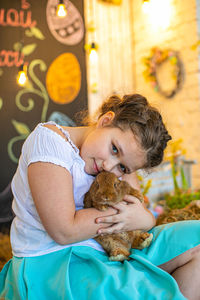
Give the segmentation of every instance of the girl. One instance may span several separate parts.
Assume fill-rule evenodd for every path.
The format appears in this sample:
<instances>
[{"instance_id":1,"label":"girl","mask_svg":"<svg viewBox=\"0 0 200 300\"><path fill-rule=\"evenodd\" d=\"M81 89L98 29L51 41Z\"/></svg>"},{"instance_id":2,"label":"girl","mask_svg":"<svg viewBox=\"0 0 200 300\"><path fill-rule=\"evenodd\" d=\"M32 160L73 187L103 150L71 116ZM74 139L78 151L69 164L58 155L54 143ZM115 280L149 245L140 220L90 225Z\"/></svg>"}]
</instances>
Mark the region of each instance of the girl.
<instances>
[{"instance_id":1,"label":"girl","mask_svg":"<svg viewBox=\"0 0 200 300\"><path fill-rule=\"evenodd\" d=\"M11 241L13 253L13 257L4 267L0 275L0 293L1 299L57 300L64 299L70 300L137 299L199 299L200 295L197 288L200 283L200 257L199 252L200 226L199 221L184 222L151 228L155 225L155 220L151 213L134 197L127 195L122 203L116 205L105 212L101 212L94 209L83 209L83 198L93 180L95 175L104 170L112 172L136 186L135 171L142 168L150 168L158 165L162 160L164 150L170 137L157 110L149 105L146 99L139 94L123 96L123 100L116 96L110 97L102 106L97 122L86 127L61 127L52 122L38 125L25 141L17 170L12 182L13 199L13 209L16 215L11 226ZM98 234L102 234L136 229L151 230L154 236L151 246L142 250L133 250L129 261L122 262L111 262L106 254L93 238Z\"/></svg>"}]
</instances>

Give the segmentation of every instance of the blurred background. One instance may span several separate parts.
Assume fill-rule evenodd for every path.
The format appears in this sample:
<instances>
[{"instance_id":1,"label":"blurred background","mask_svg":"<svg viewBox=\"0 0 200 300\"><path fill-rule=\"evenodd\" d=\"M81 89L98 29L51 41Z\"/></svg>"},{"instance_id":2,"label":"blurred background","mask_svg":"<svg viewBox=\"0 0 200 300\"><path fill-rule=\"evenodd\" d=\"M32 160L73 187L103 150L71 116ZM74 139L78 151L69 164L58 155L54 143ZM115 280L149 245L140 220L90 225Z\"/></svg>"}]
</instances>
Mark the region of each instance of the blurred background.
<instances>
[{"instance_id":1,"label":"blurred background","mask_svg":"<svg viewBox=\"0 0 200 300\"><path fill-rule=\"evenodd\" d=\"M195 198L190 198L186 202L199 198L200 182L200 70L200 0L76 0L72 1L48 0L0 0L0 139L0 223L4 224L11 221L13 217L11 208L12 194L10 188L10 183L15 172L23 142L38 123L52 120L62 125L73 126L77 123L74 115L81 110L88 109L90 114L94 113L103 100L112 94L140 93L159 109L173 139L166 151L164 163L150 174L138 173L139 179L149 207L154 210L160 200L167 194L177 195L175 202L180 200L178 196L195 194Z\"/></svg>"}]
</instances>

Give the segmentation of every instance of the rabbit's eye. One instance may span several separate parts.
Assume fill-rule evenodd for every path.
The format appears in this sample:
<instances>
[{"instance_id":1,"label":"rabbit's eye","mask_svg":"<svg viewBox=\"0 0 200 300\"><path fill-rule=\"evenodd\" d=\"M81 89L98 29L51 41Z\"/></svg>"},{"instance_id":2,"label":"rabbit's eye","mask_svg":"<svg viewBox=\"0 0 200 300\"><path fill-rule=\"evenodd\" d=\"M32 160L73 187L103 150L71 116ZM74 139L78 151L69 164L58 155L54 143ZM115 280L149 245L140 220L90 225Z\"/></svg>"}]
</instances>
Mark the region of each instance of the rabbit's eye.
<instances>
[{"instance_id":1,"label":"rabbit's eye","mask_svg":"<svg viewBox=\"0 0 200 300\"><path fill-rule=\"evenodd\" d=\"M114 183L114 187L117 188L118 184L119 183Z\"/></svg>"}]
</instances>

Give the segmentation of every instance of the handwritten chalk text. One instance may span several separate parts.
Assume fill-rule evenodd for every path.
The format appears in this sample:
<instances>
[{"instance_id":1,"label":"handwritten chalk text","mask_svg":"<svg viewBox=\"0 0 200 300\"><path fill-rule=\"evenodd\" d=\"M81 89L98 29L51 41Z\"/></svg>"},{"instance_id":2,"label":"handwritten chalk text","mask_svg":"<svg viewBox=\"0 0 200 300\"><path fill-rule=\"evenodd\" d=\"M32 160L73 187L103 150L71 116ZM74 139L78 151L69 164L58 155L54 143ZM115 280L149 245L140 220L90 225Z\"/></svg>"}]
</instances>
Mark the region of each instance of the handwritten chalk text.
<instances>
[{"instance_id":1,"label":"handwritten chalk text","mask_svg":"<svg viewBox=\"0 0 200 300\"><path fill-rule=\"evenodd\" d=\"M33 27L37 25L37 23L34 19L34 21L32 21L32 13L29 9L29 11L25 11L21 10L18 12L16 9L12 8L11 8L6 11L5 9L0 9L0 26L6 26L19 27L28 28Z\"/></svg>"},{"instance_id":2,"label":"handwritten chalk text","mask_svg":"<svg viewBox=\"0 0 200 300\"><path fill-rule=\"evenodd\" d=\"M5 66L10 67L14 66L18 67L24 63L24 54L18 51L5 50L1 50L0 53L0 67Z\"/></svg>"}]
</instances>

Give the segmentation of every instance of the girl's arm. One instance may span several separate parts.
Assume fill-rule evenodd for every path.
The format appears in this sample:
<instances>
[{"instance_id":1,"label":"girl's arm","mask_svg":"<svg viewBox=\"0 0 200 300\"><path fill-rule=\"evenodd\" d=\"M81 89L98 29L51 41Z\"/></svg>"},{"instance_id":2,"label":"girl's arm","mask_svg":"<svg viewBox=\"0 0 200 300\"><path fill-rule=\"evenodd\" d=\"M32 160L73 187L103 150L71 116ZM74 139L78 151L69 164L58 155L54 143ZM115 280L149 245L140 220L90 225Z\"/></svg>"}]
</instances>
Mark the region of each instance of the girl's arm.
<instances>
[{"instance_id":1,"label":"girl's arm","mask_svg":"<svg viewBox=\"0 0 200 300\"><path fill-rule=\"evenodd\" d=\"M112 208L109 209L105 212L101 212L93 208L80 210L76 211L73 195L72 176L65 168L50 163L42 162L37 162L29 165L28 170L28 179L33 199L42 223L48 234L59 244L68 244L88 239L97 235L97 231L101 228L109 226L108 224L97 224L95 221L96 218L102 216L108 216L116 214L116 210Z\"/></svg>"},{"instance_id":2,"label":"girl's arm","mask_svg":"<svg viewBox=\"0 0 200 300\"><path fill-rule=\"evenodd\" d=\"M99 229L97 233L108 233L124 231L135 230L143 230L147 231L151 229L156 223L155 217L153 215L146 207L145 205L141 203L138 199L130 195L126 195L123 202L122 202L112 207L118 210L118 214L111 216L101 217L96 220L99 223L106 223L110 225L110 227ZM126 174L122 176L122 180L126 181L134 188L140 190L140 185L135 172L130 174Z\"/></svg>"}]
</instances>

